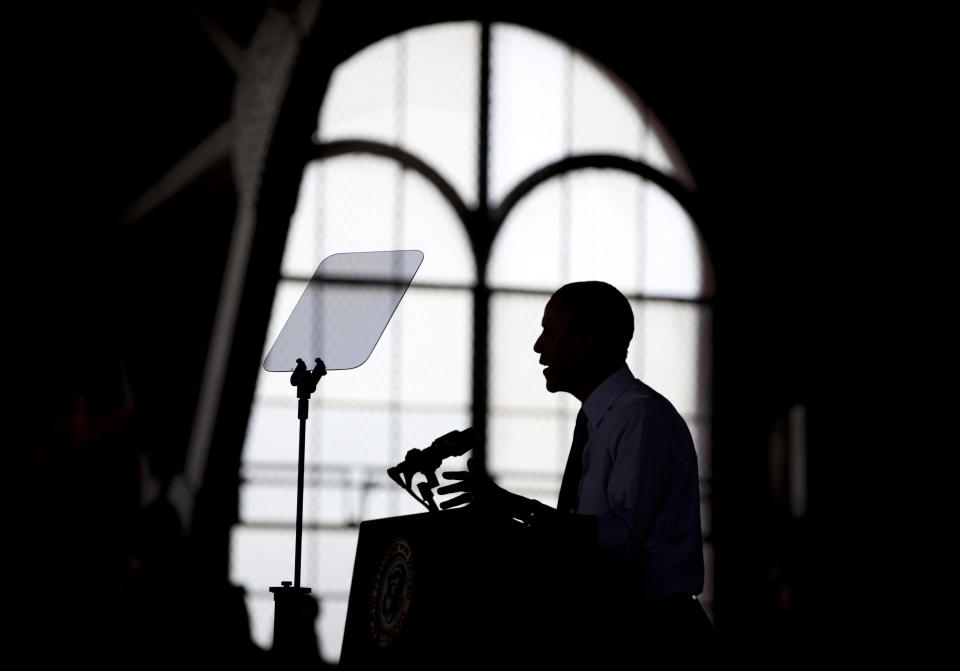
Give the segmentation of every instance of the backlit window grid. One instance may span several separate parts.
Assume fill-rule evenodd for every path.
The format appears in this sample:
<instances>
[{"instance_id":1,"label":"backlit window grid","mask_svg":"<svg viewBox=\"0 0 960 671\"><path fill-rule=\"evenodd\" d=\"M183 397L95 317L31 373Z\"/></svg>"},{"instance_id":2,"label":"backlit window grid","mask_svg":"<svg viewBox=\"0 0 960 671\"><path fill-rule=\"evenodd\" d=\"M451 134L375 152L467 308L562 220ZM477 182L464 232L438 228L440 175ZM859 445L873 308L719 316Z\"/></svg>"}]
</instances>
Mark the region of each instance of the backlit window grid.
<instances>
[{"instance_id":1,"label":"backlit window grid","mask_svg":"<svg viewBox=\"0 0 960 671\"><path fill-rule=\"evenodd\" d=\"M373 251L391 249L419 249L424 252L424 260L414 279L414 284L436 284L469 287L473 284L475 273L468 239L452 207L425 178L415 171L405 169L392 159L364 154L350 154L308 163L303 173L298 202L291 225L281 271L284 277L308 279L325 256L336 251ZM277 315L278 331L289 312Z\"/></svg>"},{"instance_id":2,"label":"backlit window grid","mask_svg":"<svg viewBox=\"0 0 960 671\"><path fill-rule=\"evenodd\" d=\"M519 26L495 24L491 31L492 54L491 59L491 199L496 204L521 180L540 167L569 155L596 154L614 154L642 160L665 174L687 183L686 170L669 155L656 131L656 122L641 101L632 96L594 61L549 37ZM497 100L512 102L498 105ZM512 104L518 100L524 101L521 105Z\"/></svg>"},{"instance_id":3,"label":"backlit window grid","mask_svg":"<svg viewBox=\"0 0 960 671\"><path fill-rule=\"evenodd\" d=\"M400 147L426 161L440 172L456 189L465 202L475 206L477 198L476 185L480 27L474 22L425 26L378 42L339 66L334 74L319 119L318 138L327 141L362 138Z\"/></svg>"},{"instance_id":4,"label":"backlit window grid","mask_svg":"<svg viewBox=\"0 0 960 671\"><path fill-rule=\"evenodd\" d=\"M523 495L554 504L578 408L574 398L546 393L533 345L546 299L559 284L576 279L607 279L631 296L638 325L629 360L636 373L671 398L687 419L700 454L705 531L709 529L709 378L711 270L692 222L675 200L655 184L623 171L585 169L548 179L518 203L502 226L481 281L490 286L489 371L472 371L474 261L469 241L452 207L421 174L383 156L351 153L308 163L289 235L265 348L270 346L320 259L333 252L408 248L424 250L424 264L370 360L355 371L330 371L312 400L308 437L303 580L321 600L319 634L324 658L333 661L339 657L359 521L424 510L384 475L410 448L427 446L436 436L470 425L472 374L489 375L488 468L503 485ZM593 61L544 35L516 26L491 26L490 197L492 207L522 179L548 163L572 154L605 153L636 158L689 184L658 134L656 119ZM349 139L373 140L403 148L438 171L470 208L476 205L480 26L476 22L421 27L372 45L337 67L324 102L315 142ZM287 375L260 373L244 452L241 521L233 531L231 580L247 588L253 640L267 648L272 641L273 602L267 588L292 574L297 440L296 398ZM465 457L443 469L464 468ZM708 607L713 566L708 566Z\"/></svg>"},{"instance_id":5,"label":"backlit window grid","mask_svg":"<svg viewBox=\"0 0 960 671\"><path fill-rule=\"evenodd\" d=\"M519 203L504 223L494 243L487 271L487 281L491 287L551 291L565 282L594 279L600 271L605 279L627 293L659 298L692 299L710 298L713 292L712 273L699 236L688 214L660 187L629 173L606 169L582 169L547 181L539 185Z\"/></svg>"}]
</instances>

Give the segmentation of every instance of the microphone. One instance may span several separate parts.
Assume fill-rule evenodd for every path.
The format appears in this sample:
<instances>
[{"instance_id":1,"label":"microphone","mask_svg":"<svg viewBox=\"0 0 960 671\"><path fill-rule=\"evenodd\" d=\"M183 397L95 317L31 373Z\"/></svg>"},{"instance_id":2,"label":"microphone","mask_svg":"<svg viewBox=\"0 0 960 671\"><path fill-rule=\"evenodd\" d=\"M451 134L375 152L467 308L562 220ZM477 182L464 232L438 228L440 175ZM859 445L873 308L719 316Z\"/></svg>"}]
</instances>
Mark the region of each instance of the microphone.
<instances>
[{"instance_id":1,"label":"microphone","mask_svg":"<svg viewBox=\"0 0 960 671\"><path fill-rule=\"evenodd\" d=\"M454 430L434 440L430 446L422 450L417 448L409 450L401 463L387 470L388 476L403 487L409 489L411 480L416 473L422 473L429 477L434 474L445 458L460 456L474 448L478 441L477 431L472 427L460 431Z\"/></svg>"}]
</instances>

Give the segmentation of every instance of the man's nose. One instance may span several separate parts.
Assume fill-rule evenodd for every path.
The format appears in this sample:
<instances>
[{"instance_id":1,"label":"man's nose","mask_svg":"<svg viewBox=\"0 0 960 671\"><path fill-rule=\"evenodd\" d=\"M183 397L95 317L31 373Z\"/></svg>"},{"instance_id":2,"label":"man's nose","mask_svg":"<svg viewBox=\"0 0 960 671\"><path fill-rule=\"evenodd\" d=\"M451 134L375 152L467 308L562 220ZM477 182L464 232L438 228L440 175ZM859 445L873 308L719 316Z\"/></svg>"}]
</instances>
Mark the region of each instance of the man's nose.
<instances>
[{"instance_id":1,"label":"man's nose","mask_svg":"<svg viewBox=\"0 0 960 671\"><path fill-rule=\"evenodd\" d=\"M537 339L534 344L533 349L535 353L541 353L542 348L541 345L542 333Z\"/></svg>"}]
</instances>

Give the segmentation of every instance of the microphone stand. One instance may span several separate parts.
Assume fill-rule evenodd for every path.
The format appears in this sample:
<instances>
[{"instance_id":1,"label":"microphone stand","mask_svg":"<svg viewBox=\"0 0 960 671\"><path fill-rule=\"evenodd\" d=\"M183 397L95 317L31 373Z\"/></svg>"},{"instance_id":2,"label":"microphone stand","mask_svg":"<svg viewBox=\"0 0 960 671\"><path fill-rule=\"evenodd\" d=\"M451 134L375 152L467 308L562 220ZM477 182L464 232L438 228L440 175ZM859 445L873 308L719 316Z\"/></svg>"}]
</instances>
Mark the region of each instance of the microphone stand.
<instances>
[{"instance_id":1,"label":"microphone stand","mask_svg":"<svg viewBox=\"0 0 960 671\"><path fill-rule=\"evenodd\" d=\"M430 512L440 512L434 500L433 489L439 485L435 472L441 465L442 459L431 458L425 463L417 463L411 466L415 459L424 455L424 451L415 448L408 451L406 460L398 465L387 470L388 475L417 501L427 507ZM418 485L421 496L417 497L412 488L412 479L417 473L421 473L426 477L426 481Z\"/></svg>"},{"instance_id":2,"label":"microphone stand","mask_svg":"<svg viewBox=\"0 0 960 671\"><path fill-rule=\"evenodd\" d=\"M438 438L425 451L415 448L408 451L403 461L395 466L387 469L388 475L417 501L425 506L431 512L441 512L434 500L434 490L439 484L436 475L436 471L447 457L461 456L477 444L476 432L472 427L461 431L453 431ZM413 477L418 474L425 475L426 481L418 484L419 498L412 489Z\"/></svg>"},{"instance_id":3,"label":"microphone stand","mask_svg":"<svg viewBox=\"0 0 960 671\"><path fill-rule=\"evenodd\" d=\"M309 612L311 597L307 596L311 590L306 587L301 587L301 563L305 446L306 424L310 396L315 391L320 378L327 373L323 360L315 358L315 368L309 372L303 360L298 358L296 366L291 376L291 384L297 388L299 429L299 443L294 581L281 581L281 587L269 587L275 598L275 610L273 652L278 656L285 659L294 659L298 652L298 641L303 640L304 632L300 630L305 626L300 613Z\"/></svg>"}]
</instances>

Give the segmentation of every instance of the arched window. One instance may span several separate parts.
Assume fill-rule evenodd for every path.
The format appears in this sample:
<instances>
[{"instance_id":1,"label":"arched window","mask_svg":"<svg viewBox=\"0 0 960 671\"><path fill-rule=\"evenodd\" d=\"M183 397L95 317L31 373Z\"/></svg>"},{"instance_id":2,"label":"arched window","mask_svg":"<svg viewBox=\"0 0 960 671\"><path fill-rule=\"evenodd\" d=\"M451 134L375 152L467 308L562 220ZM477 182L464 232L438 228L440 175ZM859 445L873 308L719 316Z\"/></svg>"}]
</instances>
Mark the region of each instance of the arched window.
<instances>
[{"instance_id":1,"label":"arched window","mask_svg":"<svg viewBox=\"0 0 960 671\"><path fill-rule=\"evenodd\" d=\"M302 581L323 601L319 632L325 659L339 656L359 521L424 510L385 476L386 467L448 431L477 424L486 438L488 471L507 488L555 505L576 411L572 398L546 393L533 347L546 299L561 283L598 278L614 284L630 297L638 324L628 360L635 373L670 398L689 422L700 456L705 528L709 523L710 330L711 268L685 203L693 186L684 166L651 112L609 73L583 54L546 35L517 25L462 22L420 27L376 42L335 69L319 115L311 160L305 167L285 250L264 351L270 346L314 268L325 257L336 252L412 248L424 251L424 263L372 357L357 370L329 373L313 396L308 433ZM240 519L231 540L231 580L246 587L254 640L269 647L274 606L267 588L289 574L293 548L297 452L296 401L286 376L260 372L243 454Z\"/></svg>"}]
</instances>

